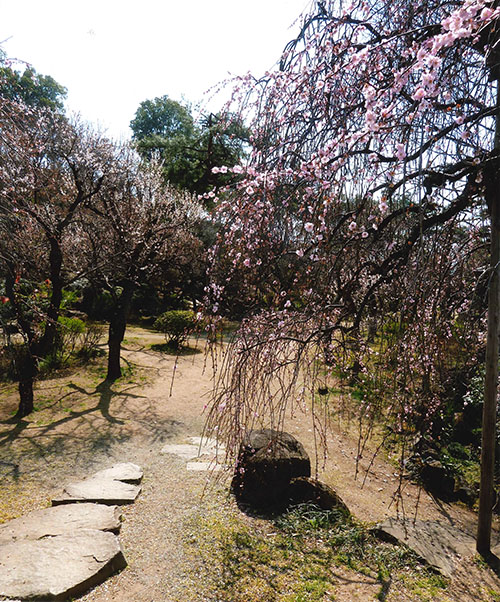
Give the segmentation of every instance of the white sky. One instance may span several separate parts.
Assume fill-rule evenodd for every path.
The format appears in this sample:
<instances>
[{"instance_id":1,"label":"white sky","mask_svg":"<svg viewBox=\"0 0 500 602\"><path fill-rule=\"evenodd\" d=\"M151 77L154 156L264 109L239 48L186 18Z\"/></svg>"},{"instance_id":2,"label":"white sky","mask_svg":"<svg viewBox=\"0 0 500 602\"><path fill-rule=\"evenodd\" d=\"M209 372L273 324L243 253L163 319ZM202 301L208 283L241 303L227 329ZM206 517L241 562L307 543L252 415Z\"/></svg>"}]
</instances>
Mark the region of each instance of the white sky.
<instances>
[{"instance_id":1,"label":"white sky","mask_svg":"<svg viewBox=\"0 0 500 602\"><path fill-rule=\"evenodd\" d=\"M304 9L310 5L310 0L38 0L0 0L0 41L7 56L29 62L39 73L51 76L68 89L67 110L80 113L84 119L107 129L109 135L117 138L130 136L128 125L141 101L165 95L180 101L183 97L194 104L202 100L206 91L231 74L238 75L251 71L258 76L278 60L282 49L297 31L297 26L289 28ZM210 108L215 111L220 108L222 100L211 103Z\"/></svg>"}]
</instances>

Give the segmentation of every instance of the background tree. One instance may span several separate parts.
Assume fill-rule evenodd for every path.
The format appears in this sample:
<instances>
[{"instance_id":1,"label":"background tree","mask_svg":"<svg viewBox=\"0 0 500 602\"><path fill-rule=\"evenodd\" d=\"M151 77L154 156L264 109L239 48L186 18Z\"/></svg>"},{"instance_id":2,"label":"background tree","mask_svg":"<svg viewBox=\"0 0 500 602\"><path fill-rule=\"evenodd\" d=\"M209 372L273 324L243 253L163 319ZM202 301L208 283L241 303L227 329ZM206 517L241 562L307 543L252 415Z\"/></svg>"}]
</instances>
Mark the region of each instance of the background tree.
<instances>
[{"instance_id":1,"label":"background tree","mask_svg":"<svg viewBox=\"0 0 500 602\"><path fill-rule=\"evenodd\" d=\"M2 232L0 244L0 260L5 281L5 292L11 304L26 345L18 371L20 396L19 417L29 414L33 407L33 382L38 370L38 361L52 352L55 342L64 286L79 276L68 269L68 250L78 253L78 245L68 245L68 239L73 236L73 225L83 209L93 202L113 167L113 148L107 140L93 134L80 124L73 124L55 113L9 105L6 111L0 111L1 146L0 151L0 225Z\"/></svg>"},{"instance_id":2,"label":"background tree","mask_svg":"<svg viewBox=\"0 0 500 602\"><path fill-rule=\"evenodd\" d=\"M155 153L160 156L164 164L164 174L167 181L193 193L204 194L210 199L209 193L227 183L234 176L226 171L226 166L233 166L243 158L244 146L248 139L248 133L240 121L233 119L228 120L220 115L209 114L201 117L196 124L189 108L164 96L156 99L142 102L130 124L138 152L149 161ZM224 166L224 173L212 169Z\"/></svg>"},{"instance_id":3,"label":"background tree","mask_svg":"<svg viewBox=\"0 0 500 602\"><path fill-rule=\"evenodd\" d=\"M107 380L113 381L121 376L120 356L122 343L131 309L133 296L139 286L165 279L165 272L169 266L175 267L184 247L192 244L191 230L199 218L199 206L190 195L165 184L162 175L162 166L153 160L150 164L143 164L131 149L123 146L119 151L119 160L114 179L108 181L99 198L99 203L92 206L79 224L78 243L84 250L88 276L96 288L106 291L110 299L108 314L109 323Z\"/></svg>"},{"instance_id":4,"label":"background tree","mask_svg":"<svg viewBox=\"0 0 500 602\"><path fill-rule=\"evenodd\" d=\"M39 75L34 68L30 66L25 66L22 73L13 67L11 63L0 48L0 93L3 97L12 101L20 101L31 107L44 107L63 112L64 110L64 103L67 93L67 89L54 80L51 76Z\"/></svg>"},{"instance_id":5,"label":"background tree","mask_svg":"<svg viewBox=\"0 0 500 602\"><path fill-rule=\"evenodd\" d=\"M409 0L398 3L353 2L348 11L334 1L322 3L302 20L300 35L286 47L278 67L261 79L242 78L234 97L246 99L239 114L250 116L253 153L232 195L221 197L219 208L225 229L214 252L223 264L211 289L209 312L217 313L236 278L243 283L256 309L266 307L244 322L232 354L228 355L214 400L208 427L217 424L235 448L252 423L282 421L286 409L314 398L318 382L337 382L338 371L372 380L372 394L361 400L360 413L372 424L383 416L394 431L407 438L431 426L444 414L443 371L451 366L444 349L462 349L468 367L484 354L484 306L475 296L477 271L486 270L491 279L485 413L483 424L481 498L477 550L486 555L490 546L498 342L496 281L499 263L497 255L499 170L498 101L497 11L495 3L473 0L417 4ZM397 335L398 358L390 357L395 345L382 338L375 353L366 334L375 321L378 332ZM491 269L484 265L486 239L491 238ZM265 285L274 265L282 265L282 278L274 277ZM313 412L314 424L321 441L324 422ZM318 367L326 363L336 367L325 376ZM385 362L392 368L393 379L381 368ZM491 220L491 236L484 227ZM386 405L374 402L383 397Z\"/></svg>"}]
</instances>

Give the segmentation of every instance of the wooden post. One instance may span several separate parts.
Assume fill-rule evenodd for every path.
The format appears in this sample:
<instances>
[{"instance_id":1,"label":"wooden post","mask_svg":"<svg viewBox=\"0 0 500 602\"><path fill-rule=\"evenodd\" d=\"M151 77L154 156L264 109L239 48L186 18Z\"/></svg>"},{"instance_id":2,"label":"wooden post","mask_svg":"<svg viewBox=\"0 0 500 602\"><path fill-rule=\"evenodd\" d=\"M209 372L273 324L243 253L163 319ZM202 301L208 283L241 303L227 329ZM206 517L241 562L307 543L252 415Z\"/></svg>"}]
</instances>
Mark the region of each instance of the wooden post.
<instances>
[{"instance_id":1,"label":"wooden post","mask_svg":"<svg viewBox=\"0 0 500 602\"><path fill-rule=\"evenodd\" d=\"M487 185L487 200L490 212L491 228L490 257L490 275L488 295L488 315L484 399L482 424L481 471L478 523L476 548L481 555L488 556L491 551L491 534L494 482L496 415L498 387L499 334L500 312L500 192L498 186L498 175L494 170L492 178L494 185ZM497 80L497 107L494 155L500 150L500 84ZM493 170L498 169L498 160L495 156Z\"/></svg>"}]
</instances>

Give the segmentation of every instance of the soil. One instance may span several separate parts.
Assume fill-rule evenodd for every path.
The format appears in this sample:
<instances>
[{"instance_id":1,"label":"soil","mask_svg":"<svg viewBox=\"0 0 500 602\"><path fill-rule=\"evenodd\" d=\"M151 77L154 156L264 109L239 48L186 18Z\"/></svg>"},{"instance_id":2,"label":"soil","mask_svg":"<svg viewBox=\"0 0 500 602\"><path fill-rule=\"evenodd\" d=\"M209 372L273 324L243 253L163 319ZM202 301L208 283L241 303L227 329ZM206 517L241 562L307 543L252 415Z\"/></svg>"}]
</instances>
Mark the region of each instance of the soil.
<instances>
[{"instance_id":1,"label":"soil","mask_svg":"<svg viewBox=\"0 0 500 602\"><path fill-rule=\"evenodd\" d=\"M144 468L143 490L135 504L125 507L120 539L128 562L127 568L80 598L84 602L124 601L175 602L217 600L212 584L215 570L210 550L215 540L207 525L232 516L244 521L253 529L266 529L265 521L242 514L228 494L229 474L186 471L186 460L172 454L161 454L160 450L168 443L188 443L191 436L200 436L204 423L203 408L210 398L212 368L203 351L203 342L192 341L188 352L178 357L152 350L151 344L163 342L160 335L136 327L128 328L123 350L126 376L111 385L104 381L104 361L37 383L35 413L20 421L13 421L17 400L15 385L0 386L0 476L2 483L0 499L0 522L48 505L66 483L84 478L117 462L134 462ZM329 453L324 465L318 467L318 477L336 490L356 517L367 522L378 522L388 516L418 514L419 519L437 519L475 533L476 515L465 506L440 502L406 480L400 484L396 468L380 455L373 460L371 453L360 459L356 478L357 437L350 424L338 421L329 434ZM500 600L500 579L486 566L474 558L465 558L445 591L436 595L435 600L461 601ZM374 579L336 566L334 600L375 600L381 584ZM315 457L314 438L309 415L302 415L289 422L285 427L303 443L311 457ZM421 599L389 585L384 595L386 600ZM393 495L401 484L400 496Z\"/></svg>"}]
</instances>

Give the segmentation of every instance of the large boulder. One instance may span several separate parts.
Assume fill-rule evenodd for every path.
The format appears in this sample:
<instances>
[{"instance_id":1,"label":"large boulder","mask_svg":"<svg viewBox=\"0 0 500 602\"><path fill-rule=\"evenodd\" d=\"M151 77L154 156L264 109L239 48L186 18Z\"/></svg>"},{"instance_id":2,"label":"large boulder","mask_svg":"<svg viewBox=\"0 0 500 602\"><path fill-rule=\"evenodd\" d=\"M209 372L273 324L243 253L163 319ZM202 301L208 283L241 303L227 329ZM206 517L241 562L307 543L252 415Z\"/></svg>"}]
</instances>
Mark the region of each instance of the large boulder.
<instances>
[{"instance_id":1,"label":"large boulder","mask_svg":"<svg viewBox=\"0 0 500 602\"><path fill-rule=\"evenodd\" d=\"M421 480L426 490L437 497L444 500L451 500L454 498L455 480L453 476L449 475L448 471L438 459L425 459L421 471Z\"/></svg>"},{"instance_id":2,"label":"large boulder","mask_svg":"<svg viewBox=\"0 0 500 602\"><path fill-rule=\"evenodd\" d=\"M289 488L291 480L299 476L309 477L311 473L310 460L302 444L294 437L288 433L267 429L250 431L241 444L234 476L232 482L232 490L238 502L259 510L276 510L286 507L289 502Z\"/></svg>"}]
</instances>

